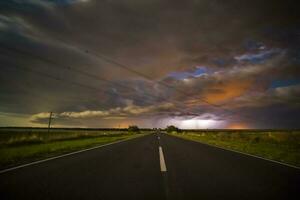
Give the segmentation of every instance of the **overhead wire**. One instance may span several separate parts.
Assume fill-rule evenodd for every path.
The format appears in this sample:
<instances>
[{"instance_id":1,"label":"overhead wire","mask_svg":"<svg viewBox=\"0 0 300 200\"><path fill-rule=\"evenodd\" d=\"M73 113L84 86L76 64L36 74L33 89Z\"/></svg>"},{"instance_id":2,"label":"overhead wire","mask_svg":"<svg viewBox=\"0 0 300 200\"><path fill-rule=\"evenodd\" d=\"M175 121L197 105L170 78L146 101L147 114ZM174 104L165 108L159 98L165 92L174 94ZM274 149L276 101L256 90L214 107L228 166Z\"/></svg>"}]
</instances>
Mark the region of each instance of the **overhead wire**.
<instances>
[{"instance_id":1,"label":"overhead wire","mask_svg":"<svg viewBox=\"0 0 300 200\"><path fill-rule=\"evenodd\" d=\"M127 89L131 89L132 91L132 88L127 86L123 84L116 83L90 73L67 66L63 65L59 63L44 57L30 53L30 52L25 51L12 47L7 46L0 42L0 47L10 51L25 55L32 57L30 58L38 59L60 69L62 68L63 69L71 71L88 77L97 80L108 83L115 87L116 86ZM25 70L33 72L33 73L53 79L57 81L62 81L62 79L39 71L20 66L17 67L22 68L20 69ZM72 81L63 80L65 81L70 83L70 84L93 90L99 91L99 89L83 84ZM145 96L158 99L158 100L162 100L168 102L170 102L176 104L182 104L182 102L177 101L173 100L171 101L168 99L163 97L152 95L143 95ZM180 110L181 112L188 113L191 115L198 115L198 114L187 111ZM129 97L134 100L136 99L133 97ZM148 100L143 98L142 102L143 101ZM141 101L141 99L138 99L138 101ZM177 111L180 108L176 108ZM152 100L151 103L153 103Z\"/></svg>"}]
</instances>

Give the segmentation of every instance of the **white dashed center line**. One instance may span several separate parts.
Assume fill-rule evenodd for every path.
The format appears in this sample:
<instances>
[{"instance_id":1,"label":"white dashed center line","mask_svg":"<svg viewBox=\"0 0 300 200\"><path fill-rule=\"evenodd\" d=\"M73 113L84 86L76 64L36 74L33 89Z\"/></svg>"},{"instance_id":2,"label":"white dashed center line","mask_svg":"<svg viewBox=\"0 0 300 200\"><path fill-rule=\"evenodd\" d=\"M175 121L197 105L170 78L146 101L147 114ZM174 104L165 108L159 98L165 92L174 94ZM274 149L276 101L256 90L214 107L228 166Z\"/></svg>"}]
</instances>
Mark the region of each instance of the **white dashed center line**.
<instances>
[{"instance_id":1,"label":"white dashed center line","mask_svg":"<svg viewBox=\"0 0 300 200\"><path fill-rule=\"evenodd\" d=\"M165 161L163 151L161 146L159 146L159 150L160 164L161 172L166 172L167 170Z\"/></svg>"}]
</instances>

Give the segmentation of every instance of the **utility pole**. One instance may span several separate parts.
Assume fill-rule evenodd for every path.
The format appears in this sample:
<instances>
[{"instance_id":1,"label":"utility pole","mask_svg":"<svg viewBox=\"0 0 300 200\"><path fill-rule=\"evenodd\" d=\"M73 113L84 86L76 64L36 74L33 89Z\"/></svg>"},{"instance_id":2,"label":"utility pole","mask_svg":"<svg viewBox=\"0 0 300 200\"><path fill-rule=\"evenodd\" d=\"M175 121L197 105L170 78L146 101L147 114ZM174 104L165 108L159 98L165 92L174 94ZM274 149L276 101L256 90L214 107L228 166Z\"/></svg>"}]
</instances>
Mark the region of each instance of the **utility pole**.
<instances>
[{"instance_id":1,"label":"utility pole","mask_svg":"<svg viewBox=\"0 0 300 200\"><path fill-rule=\"evenodd\" d=\"M52 116L52 112L50 112L48 126L48 134L50 132L51 124Z\"/></svg>"}]
</instances>

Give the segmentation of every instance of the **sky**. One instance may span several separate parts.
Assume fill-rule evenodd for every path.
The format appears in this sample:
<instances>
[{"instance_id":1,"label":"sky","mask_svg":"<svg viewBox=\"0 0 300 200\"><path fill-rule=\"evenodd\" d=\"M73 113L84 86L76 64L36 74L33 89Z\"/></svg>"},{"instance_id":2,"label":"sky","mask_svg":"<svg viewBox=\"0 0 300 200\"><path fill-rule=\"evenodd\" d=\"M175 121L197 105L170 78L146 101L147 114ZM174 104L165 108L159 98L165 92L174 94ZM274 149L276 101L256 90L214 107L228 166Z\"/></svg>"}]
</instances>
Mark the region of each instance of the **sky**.
<instances>
[{"instance_id":1,"label":"sky","mask_svg":"<svg viewBox=\"0 0 300 200\"><path fill-rule=\"evenodd\" d=\"M173 125L183 128L197 129L236 128L300 128L300 18L296 0L254 0L250 1L230 0L100 0L7 0L0 3L0 126L31 126L46 127L48 123L49 113L53 111L53 127L126 127L130 125L151 128Z\"/></svg>"}]
</instances>

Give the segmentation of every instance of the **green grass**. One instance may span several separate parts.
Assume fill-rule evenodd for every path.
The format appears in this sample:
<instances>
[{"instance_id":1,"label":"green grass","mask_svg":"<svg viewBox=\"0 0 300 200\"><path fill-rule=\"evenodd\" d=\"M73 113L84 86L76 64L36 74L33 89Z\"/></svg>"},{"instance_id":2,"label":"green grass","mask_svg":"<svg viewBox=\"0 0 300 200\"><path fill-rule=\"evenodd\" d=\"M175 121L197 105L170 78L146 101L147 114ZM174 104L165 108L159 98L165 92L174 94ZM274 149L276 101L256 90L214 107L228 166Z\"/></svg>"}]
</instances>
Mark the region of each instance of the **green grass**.
<instances>
[{"instance_id":1,"label":"green grass","mask_svg":"<svg viewBox=\"0 0 300 200\"><path fill-rule=\"evenodd\" d=\"M300 167L300 131L194 131L190 132L186 131L181 133L169 133L172 135L183 138L204 143L238 151L278 161Z\"/></svg>"},{"instance_id":2,"label":"green grass","mask_svg":"<svg viewBox=\"0 0 300 200\"><path fill-rule=\"evenodd\" d=\"M128 133L127 131L88 131L76 130L78 131L70 130L56 130L49 133L45 130L37 130L31 131L25 130L11 131L6 131L0 130L0 169L18 165L42 159L67 153L74 151L92 147L109 143L121 140L133 138L145 135L146 131L141 134Z\"/></svg>"}]
</instances>

